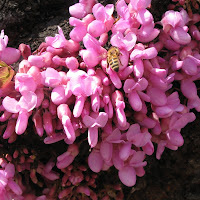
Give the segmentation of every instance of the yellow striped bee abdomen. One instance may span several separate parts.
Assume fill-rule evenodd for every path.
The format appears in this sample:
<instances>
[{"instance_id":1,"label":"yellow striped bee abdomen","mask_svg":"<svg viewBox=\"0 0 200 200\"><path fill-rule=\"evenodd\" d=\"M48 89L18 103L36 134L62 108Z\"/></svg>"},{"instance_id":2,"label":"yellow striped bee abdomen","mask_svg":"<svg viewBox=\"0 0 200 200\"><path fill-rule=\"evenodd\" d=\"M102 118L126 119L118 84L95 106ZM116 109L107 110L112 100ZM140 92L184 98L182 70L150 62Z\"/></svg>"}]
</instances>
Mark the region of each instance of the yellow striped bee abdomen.
<instances>
[{"instance_id":1,"label":"yellow striped bee abdomen","mask_svg":"<svg viewBox=\"0 0 200 200\"><path fill-rule=\"evenodd\" d=\"M108 64L112 69L113 70L117 72L119 71L120 59L119 61L120 50L116 47L112 46L108 51L107 56L107 60Z\"/></svg>"}]
</instances>

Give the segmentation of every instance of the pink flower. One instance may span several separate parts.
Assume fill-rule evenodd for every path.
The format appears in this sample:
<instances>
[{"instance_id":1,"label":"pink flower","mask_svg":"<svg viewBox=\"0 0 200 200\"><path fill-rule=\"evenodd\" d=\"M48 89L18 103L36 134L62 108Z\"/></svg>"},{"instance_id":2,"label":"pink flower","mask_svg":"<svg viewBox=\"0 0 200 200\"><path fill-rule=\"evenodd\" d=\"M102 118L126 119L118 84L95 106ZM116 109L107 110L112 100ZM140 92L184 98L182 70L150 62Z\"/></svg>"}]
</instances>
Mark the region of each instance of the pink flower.
<instances>
[{"instance_id":1,"label":"pink flower","mask_svg":"<svg viewBox=\"0 0 200 200\"><path fill-rule=\"evenodd\" d=\"M184 107L181 103L180 105L180 100L177 92L173 92L175 93L170 94L166 99L166 103L159 106L156 106L155 108L155 112L159 117L164 118L171 116L173 113L174 112L182 112L184 109ZM163 102L159 102L161 103L164 103L165 100L164 99L166 98L161 94L160 92L160 97L162 97L163 96L164 100Z\"/></svg>"},{"instance_id":2,"label":"pink flower","mask_svg":"<svg viewBox=\"0 0 200 200\"><path fill-rule=\"evenodd\" d=\"M145 78L142 78L137 81L139 82L135 82L134 79L126 79L125 83L124 81L124 86L123 88L125 93L129 94L128 95L129 102L134 111L140 111L142 108L142 104L143 104L142 100L148 102L150 101L150 99L149 95L146 94L141 91L145 90L147 88L148 82Z\"/></svg>"},{"instance_id":3,"label":"pink flower","mask_svg":"<svg viewBox=\"0 0 200 200\"><path fill-rule=\"evenodd\" d=\"M88 33L92 35L93 37L97 37L101 35L105 32L108 32L111 28L114 22L114 20L112 16L114 10L114 6L113 4L109 4L104 7L99 3L98 3L94 5L92 9L94 16L96 19L89 24L87 29Z\"/></svg>"},{"instance_id":4,"label":"pink flower","mask_svg":"<svg viewBox=\"0 0 200 200\"><path fill-rule=\"evenodd\" d=\"M66 167L70 165L78 154L79 152L78 146L74 144L70 144L72 145L69 145L68 150L64 153L57 157L57 161L56 166L60 169L66 168Z\"/></svg>"},{"instance_id":5,"label":"pink flower","mask_svg":"<svg viewBox=\"0 0 200 200\"><path fill-rule=\"evenodd\" d=\"M103 160L99 151L99 150L94 148L90 154L88 158L88 164L90 168L92 171L97 173L100 172L103 166Z\"/></svg>"},{"instance_id":6,"label":"pink flower","mask_svg":"<svg viewBox=\"0 0 200 200\"><path fill-rule=\"evenodd\" d=\"M70 33L70 38L75 41L78 42L82 41L84 36L85 36L87 32L87 28L90 23L92 23L92 22L94 19L93 15L89 14L82 19L82 20L72 17L69 18L69 21L70 25L75 26L75 27Z\"/></svg>"},{"instance_id":7,"label":"pink flower","mask_svg":"<svg viewBox=\"0 0 200 200\"><path fill-rule=\"evenodd\" d=\"M69 83L69 88L73 95L74 94L76 96L76 100L73 112L74 117L79 117L81 114L83 109L84 103L87 97L93 95L97 90L98 86L96 80L97 79L93 76L89 76L85 71L81 70L76 69L78 70L69 71L67 74L70 80Z\"/></svg>"},{"instance_id":8,"label":"pink flower","mask_svg":"<svg viewBox=\"0 0 200 200\"><path fill-rule=\"evenodd\" d=\"M75 140L76 138L74 129L72 125L71 118L71 112L67 104L60 104L57 108L58 117L61 121L63 125L63 127L67 137L68 138L64 140L69 144L72 144Z\"/></svg>"},{"instance_id":9,"label":"pink flower","mask_svg":"<svg viewBox=\"0 0 200 200\"><path fill-rule=\"evenodd\" d=\"M101 48L100 42L89 34L88 33L84 36L83 41L84 45L86 48L86 50L82 50L81 49L80 54L83 59L85 63L88 67L95 67L101 60L106 58L107 54L106 50L102 47Z\"/></svg>"},{"instance_id":10,"label":"pink flower","mask_svg":"<svg viewBox=\"0 0 200 200\"><path fill-rule=\"evenodd\" d=\"M57 70L54 69L49 67L49 69L48 67L45 71L41 72L43 84L44 85L48 87L53 87L53 88L57 86L61 83L62 79L62 78Z\"/></svg>"},{"instance_id":11,"label":"pink flower","mask_svg":"<svg viewBox=\"0 0 200 200\"><path fill-rule=\"evenodd\" d=\"M20 135L21 134L25 132L28 123L29 113L31 111L35 108L37 101L37 97L34 92L29 91L25 91L18 102L15 98L10 98L9 96L5 97L2 103L4 107L8 112L15 113L19 113L15 129L16 133Z\"/></svg>"},{"instance_id":12,"label":"pink flower","mask_svg":"<svg viewBox=\"0 0 200 200\"><path fill-rule=\"evenodd\" d=\"M131 0L130 2L132 7L134 10L138 10L146 8L150 5L151 1L152 0Z\"/></svg>"},{"instance_id":13,"label":"pink flower","mask_svg":"<svg viewBox=\"0 0 200 200\"><path fill-rule=\"evenodd\" d=\"M106 124L108 120L108 116L107 113L103 112L99 112L101 113L90 113L90 116L87 115L82 118L83 122L88 129L88 142L89 144L92 148L95 147L98 141L98 128L100 127L104 127Z\"/></svg>"},{"instance_id":14,"label":"pink flower","mask_svg":"<svg viewBox=\"0 0 200 200\"><path fill-rule=\"evenodd\" d=\"M23 96L23 93L25 93L29 91L35 92L36 88L37 88L37 84L35 83L34 78L30 75L23 73L17 73L15 77L15 89L21 93Z\"/></svg>"},{"instance_id":15,"label":"pink flower","mask_svg":"<svg viewBox=\"0 0 200 200\"><path fill-rule=\"evenodd\" d=\"M6 194L8 189L7 188L11 189L12 192L17 195L20 196L22 195L22 190L18 184L13 180L14 178L15 172L15 168L13 164L10 163L6 164L5 168L0 170L0 191L1 197L9 195L9 191L8 194ZM12 196L14 196L13 194Z\"/></svg>"},{"instance_id":16,"label":"pink flower","mask_svg":"<svg viewBox=\"0 0 200 200\"><path fill-rule=\"evenodd\" d=\"M45 166L42 166L42 167L41 171L42 170L40 174L49 180L54 181L58 179L59 179L59 175L51 169L53 168L55 164L54 162L50 160L50 161L47 162Z\"/></svg>"},{"instance_id":17,"label":"pink flower","mask_svg":"<svg viewBox=\"0 0 200 200\"><path fill-rule=\"evenodd\" d=\"M59 26L58 28L58 33L60 34L56 34L55 37L46 37L45 40L47 44L47 48L46 50L53 53L57 54L59 50L60 55L61 54L66 53L68 52L73 53L79 50L80 46L78 42L71 40L66 40L66 39L61 28Z\"/></svg>"},{"instance_id":18,"label":"pink flower","mask_svg":"<svg viewBox=\"0 0 200 200\"><path fill-rule=\"evenodd\" d=\"M135 185L136 181L136 173L134 168L130 166L127 166L123 167L123 168L119 170L118 174L119 178L123 184L129 187L131 187Z\"/></svg>"},{"instance_id":19,"label":"pink flower","mask_svg":"<svg viewBox=\"0 0 200 200\"><path fill-rule=\"evenodd\" d=\"M128 32L124 37L123 34L121 32L117 32L113 34L111 38L111 42L112 46L115 46L119 48L119 49L123 49L127 51L131 51L132 49L135 45L137 38L135 33L133 32Z\"/></svg>"},{"instance_id":20,"label":"pink flower","mask_svg":"<svg viewBox=\"0 0 200 200\"><path fill-rule=\"evenodd\" d=\"M191 122L195 120L196 117L195 117L194 113L186 113L182 114L174 113L170 118L166 118L166 119L162 121L161 126L163 130L162 129L163 132L158 136L153 136L152 141L158 143L157 151L156 154L156 158L159 159L160 159L163 152L165 148L166 147L173 150L177 150L178 148L179 147L183 145L184 141L180 131L186 124Z\"/></svg>"},{"instance_id":21,"label":"pink flower","mask_svg":"<svg viewBox=\"0 0 200 200\"><path fill-rule=\"evenodd\" d=\"M151 142L151 137L152 137L150 133L147 131L142 132L140 129L140 128L139 124L132 124L129 128L127 132L126 133L127 140L129 141L137 147L141 147L145 146L148 142Z\"/></svg>"},{"instance_id":22,"label":"pink flower","mask_svg":"<svg viewBox=\"0 0 200 200\"><path fill-rule=\"evenodd\" d=\"M0 60L4 61L5 63L9 65L14 63L19 60L20 56L20 51L17 49L9 47L7 47L8 41L8 36L6 35L4 35L4 30L1 30L0 39Z\"/></svg>"},{"instance_id":23,"label":"pink flower","mask_svg":"<svg viewBox=\"0 0 200 200\"><path fill-rule=\"evenodd\" d=\"M118 90L116 90L112 95L112 101L116 114L117 120L120 126L125 127L127 123L127 121L126 116L124 111L125 107L125 104L124 99L122 93Z\"/></svg>"},{"instance_id":24,"label":"pink flower","mask_svg":"<svg viewBox=\"0 0 200 200\"><path fill-rule=\"evenodd\" d=\"M141 78L143 76L144 70L143 59L151 59L156 57L158 52L157 51L155 47L150 47L146 49L144 47L140 42L139 44L137 44L132 52L131 51L130 59L134 61L133 70L134 75L138 78Z\"/></svg>"},{"instance_id":25,"label":"pink flower","mask_svg":"<svg viewBox=\"0 0 200 200\"><path fill-rule=\"evenodd\" d=\"M161 22L163 26L163 30L167 33L169 32L169 34L172 38L173 40L179 44L184 45L188 44L191 40L191 36L187 33L187 27L185 27L185 25L189 20L189 18L186 12L187 11L182 10L179 12L171 10L165 13L163 18L161 21Z\"/></svg>"},{"instance_id":26,"label":"pink flower","mask_svg":"<svg viewBox=\"0 0 200 200\"><path fill-rule=\"evenodd\" d=\"M78 18L82 18L86 16L88 14L92 12L92 8L96 2L95 0L79 0L79 3L77 3L69 7L69 11L72 16Z\"/></svg>"}]
</instances>

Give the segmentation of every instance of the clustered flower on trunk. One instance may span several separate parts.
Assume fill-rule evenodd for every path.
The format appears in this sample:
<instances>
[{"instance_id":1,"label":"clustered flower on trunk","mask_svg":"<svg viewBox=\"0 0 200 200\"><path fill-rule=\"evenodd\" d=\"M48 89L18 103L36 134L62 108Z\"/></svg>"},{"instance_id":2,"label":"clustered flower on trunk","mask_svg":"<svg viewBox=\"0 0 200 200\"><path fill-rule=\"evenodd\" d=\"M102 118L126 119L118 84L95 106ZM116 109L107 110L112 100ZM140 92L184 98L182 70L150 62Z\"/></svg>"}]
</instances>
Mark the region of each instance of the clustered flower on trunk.
<instances>
[{"instance_id":1,"label":"clustered flower on trunk","mask_svg":"<svg viewBox=\"0 0 200 200\"><path fill-rule=\"evenodd\" d=\"M82 0L69 8L70 15L69 24L75 28L69 33L70 39L66 39L60 26L55 37L47 37L35 52L31 52L30 46L21 43L18 49L7 47L8 37L1 30L0 41L0 89L1 103L0 108L1 114L0 119L1 141L7 140L7 145L12 145L29 132L31 141L31 135L35 135L42 140L47 149L57 142L64 141L67 150L59 156L56 148L53 156L49 155L49 160L36 159L29 146L22 150L16 149L12 155L4 152L1 156L0 196L4 199L35 199L39 200L52 199L105 199L114 198L123 199L123 193L120 186L117 185L111 189L120 194L114 197L109 195L110 188L105 189L104 195L95 193L97 173L108 170L113 166L117 169L120 181L125 185L131 187L136 184L136 176L142 177L145 173L144 168L147 164L145 157L153 154L156 145L156 158L160 159L165 148L176 150L185 143L180 130L196 119L192 109L200 110L200 103L195 82L200 79L200 33L197 24L200 20L200 14L188 15L184 8L178 11L168 10L163 16L161 22L155 22L163 27L161 29L155 28L155 23L152 15L149 10L151 0L118 0L116 5L110 4L104 6L94 0ZM114 71L107 61L108 44L119 49L119 71ZM89 147L85 157L89 167L94 172L90 173L87 165L77 165L83 143ZM29 185L24 182L23 177L42 188L42 193L39 197ZM10 66L21 58L16 75ZM116 7L117 18L112 17ZM79 44L83 42L84 49ZM88 145L84 142L87 137ZM33 123L34 129L30 128ZM23 174L28 172L29 176ZM42 179L38 180L39 175Z\"/></svg>"}]
</instances>

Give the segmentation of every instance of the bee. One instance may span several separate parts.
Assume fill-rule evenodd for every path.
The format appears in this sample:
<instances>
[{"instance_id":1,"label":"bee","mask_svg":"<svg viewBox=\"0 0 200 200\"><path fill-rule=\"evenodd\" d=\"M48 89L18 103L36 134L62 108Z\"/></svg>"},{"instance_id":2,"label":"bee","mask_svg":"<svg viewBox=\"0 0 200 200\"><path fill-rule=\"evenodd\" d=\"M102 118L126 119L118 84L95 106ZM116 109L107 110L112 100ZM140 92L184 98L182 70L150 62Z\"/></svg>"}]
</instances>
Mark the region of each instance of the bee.
<instances>
[{"instance_id":1,"label":"bee","mask_svg":"<svg viewBox=\"0 0 200 200\"><path fill-rule=\"evenodd\" d=\"M0 88L4 88L5 86L9 84L9 83L13 77L15 72L14 71L12 68L2 61L0 59Z\"/></svg>"},{"instance_id":2,"label":"bee","mask_svg":"<svg viewBox=\"0 0 200 200\"><path fill-rule=\"evenodd\" d=\"M119 57L120 53L121 54L119 49L116 47L113 46L109 48L107 55L107 62L111 68L113 70L117 72L119 71L119 66L121 63Z\"/></svg>"}]
</instances>

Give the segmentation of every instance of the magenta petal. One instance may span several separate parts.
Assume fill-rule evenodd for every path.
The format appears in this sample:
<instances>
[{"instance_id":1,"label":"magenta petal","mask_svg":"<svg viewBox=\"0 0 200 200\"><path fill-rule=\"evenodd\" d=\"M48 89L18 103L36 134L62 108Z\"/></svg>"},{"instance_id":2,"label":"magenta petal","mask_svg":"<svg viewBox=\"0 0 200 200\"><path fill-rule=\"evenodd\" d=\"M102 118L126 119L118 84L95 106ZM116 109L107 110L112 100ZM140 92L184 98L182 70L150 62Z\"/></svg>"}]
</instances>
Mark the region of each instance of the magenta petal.
<instances>
[{"instance_id":1,"label":"magenta petal","mask_svg":"<svg viewBox=\"0 0 200 200\"><path fill-rule=\"evenodd\" d=\"M124 166L124 162L119 156L119 151L117 150L115 150L114 149L112 158L113 164L115 167L115 168L119 170L123 168Z\"/></svg>"},{"instance_id":2,"label":"magenta petal","mask_svg":"<svg viewBox=\"0 0 200 200\"><path fill-rule=\"evenodd\" d=\"M152 22L153 21L153 17L151 13L146 9L142 9L138 11L137 20L138 20L140 24L145 25Z\"/></svg>"},{"instance_id":3,"label":"magenta petal","mask_svg":"<svg viewBox=\"0 0 200 200\"><path fill-rule=\"evenodd\" d=\"M86 11L84 4L80 3L77 3L69 7L69 12L71 16L81 19L79 18L82 18L87 14Z\"/></svg>"},{"instance_id":4,"label":"magenta petal","mask_svg":"<svg viewBox=\"0 0 200 200\"><path fill-rule=\"evenodd\" d=\"M145 158L145 152L141 151L138 151L134 153L130 161L130 164L133 165L137 164L142 163Z\"/></svg>"},{"instance_id":5,"label":"magenta petal","mask_svg":"<svg viewBox=\"0 0 200 200\"><path fill-rule=\"evenodd\" d=\"M113 16L112 15L114 11L114 5L112 4L107 4L105 7L105 11L109 16Z\"/></svg>"},{"instance_id":6,"label":"magenta petal","mask_svg":"<svg viewBox=\"0 0 200 200\"><path fill-rule=\"evenodd\" d=\"M169 138L170 143L173 145L178 146L182 146L184 142L184 140L182 136L179 131L175 130L170 130L167 134Z\"/></svg>"},{"instance_id":7,"label":"magenta petal","mask_svg":"<svg viewBox=\"0 0 200 200\"><path fill-rule=\"evenodd\" d=\"M28 58L28 62L29 62L31 66L35 66L39 68L45 67L43 66L45 65L44 58L42 56L34 55L30 55Z\"/></svg>"},{"instance_id":8,"label":"magenta petal","mask_svg":"<svg viewBox=\"0 0 200 200\"><path fill-rule=\"evenodd\" d=\"M5 168L6 177L9 178L14 177L15 173L15 168L13 164L9 163L8 163Z\"/></svg>"},{"instance_id":9,"label":"magenta petal","mask_svg":"<svg viewBox=\"0 0 200 200\"><path fill-rule=\"evenodd\" d=\"M144 72L144 68L143 61L140 59L136 59L134 62L134 67L133 72L134 74L137 78L141 78L142 77Z\"/></svg>"},{"instance_id":10,"label":"magenta petal","mask_svg":"<svg viewBox=\"0 0 200 200\"><path fill-rule=\"evenodd\" d=\"M116 32L116 33L112 35L110 42L111 42L112 46L117 46L115 47L123 48L123 34L120 32Z\"/></svg>"},{"instance_id":11,"label":"magenta petal","mask_svg":"<svg viewBox=\"0 0 200 200\"><path fill-rule=\"evenodd\" d=\"M128 7L125 1L123 0L121 0L117 2L116 7L116 8L118 15L125 19L129 19L127 18L131 15L130 14L128 11Z\"/></svg>"},{"instance_id":12,"label":"magenta petal","mask_svg":"<svg viewBox=\"0 0 200 200\"><path fill-rule=\"evenodd\" d=\"M73 116L77 118L78 117L80 116L84 107L84 105L86 98L83 96L77 96L76 99L73 111Z\"/></svg>"},{"instance_id":13,"label":"magenta petal","mask_svg":"<svg viewBox=\"0 0 200 200\"><path fill-rule=\"evenodd\" d=\"M187 57L186 58L183 62L182 67L182 71L183 69L185 73L189 75L196 75L198 71L197 65L196 64L191 58Z\"/></svg>"},{"instance_id":14,"label":"magenta petal","mask_svg":"<svg viewBox=\"0 0 200 200\"><path fill-rule=\"evenodd\" d=\"M104 127L106 124L108 120L108 114L104 112L100 112L98 118L97 117L96 122L100 127Z\"/></svg>"},{"instance_id":15,"label":"magenta petal","mask_svg":"<svg viewBox=\"0 0 200 200\"><path fill-rule=\"evenodd\" d=\"M24 111L20 111L18 117L16 124L15 131L18 135L20 135L24 133L26 129L27 128L29 115L28 112Z\"/></svg>"},{"instance_id":16,"label":"magenta petal","mask_svg":"<svg viewBox=\"0 0 200 200\"><path fill-rule=\"evenodd\" d=\"M113 147L112 143L105 142L101 142L100 151L102 158L106 161L110 161L112 157Z\"/></svg>"},{"instance_id":17,"label":"magenta petal","mask_svg":"<svg viewBox=\"0 0 200 200\"><path fill-rule=\"evenodd\" d=\"M8 185L11 190L17 195L22 195L22 191L18 184L14 181L11 179L8 180Z\"/></svg>"},{"instance_id":18,"label":"magenta petal","mask_svg":"<svg viewBox=\"0 0 200 200\"><path fill-rule=\"evenodd\" d=\"M142 58L145 59L151 59L156 57L158 53L155 47L152 47L148 48L143 51L143 55Z\"/></svg>"},{"instance_id":19,"label":"magenta petal","mask_svg":"<svg viewBox=\"0 0 200 200\"><path fill-rule=\"evenodd\" d=\"M130 58L131 60L142 59L143 53L143 51L138 49L134 49L131 53Z\"/></svg>"},{"instance_id":20,"label":"magenta petal","mask_svg":"<svg viewBox=\"0 0 200 200\"><path fill-rule=\"evenodd\" d=\"M72 27L73 26L79 27L84 25L84 24L81 20L74 17L70 17L69 19L69 23Z\"/></svg>"},{"instance_id":21,"label":"magenta petal","mask_svg":"<svg viewBox=\"0 0 200 200\"><path fill-rule=\"evenodd\" d=\"M150 5L151 1L152 0L131 0L130 2L132 6L134 9L134 10L138 10L146 8Z\"/></svg>"},{"instance_id":22,"label":"magenta petal","mask_svg":"<svg viewBox=\"0 0 200 200\"><path fill-rule=\"evenodd\" d=\"M127 29L130 28L130 24L128 20L122 20L124 19L120 20L113 25L112 30L113 33L122 32L123 32Z\"/></svg>"},{"instance_id":23,"label":"magenta petal","mask_svg":"<svg viewBox=\"0 0 200 200\"><path fill-rule=\"evenodd\" d=\"M149 88L149 91L148 89L147 93L151 100L151 103L157 106L162 106L166 104L167 102L167 98L165 92L164 92L158 88Z\"/></svg>"},{"instance_id":24,"label":"magenta petal","mask_svg":"<svg viewBox=\"0 0 200 200\"><path fill-rule=\"evenodd\" d=\"M98 127L92 127L88 128L88 142L91 147L91 148L95 147L98 141Z\"/></svg>"},{"instance_id":25,"label":"magenta petal","mask_svg":"<svg viewBox=\"0 0 200 200\"><path fill-rule=\"evenodd\" d=\"M108 73L111 80L114 85L117 89L120 89L122 87L122 83L117 73L117 72L114 71L110 68L108 68Z\"/></svg>"},{"instance_id":26,"label":"magenta petal","mask_svg":"<svg viewBox=\"0 0 200 200\"><path fill-rule=\"evenodd\" d=\"M56 133L55 135L49 136L44 139L44 143L46 144L50 144L55 143L62 140L66 138L66 136L67 135L63 134Z\"/></svg>"},{"instance_id":27,"label":"magenta petal","mask_svg":"<svg viewBox=\"0 0 200 200\"><path fill-rule=\"evenodd\" d=\"M93 150L90 154L88 158L88 164L90 168L92 171L97 173L100 172L103 166L103 160L99 151Z\"/></svg>"},{"instance_id":28,"label":"magenta petal","mask_svg":"<svg viewBox=\"0 0 200 200\"><path fill-rule=\"evenodd\" d=\"M56 166L59 168L57 169L62 169L67 167L73 162L74 158L74 156L70 155L65 156L62 160L58 160L56 164Z\"/></svg>"},{"instance_id":29,"label":"magenta petal","mask_svg":"<svg viewBox=\"0 0 200 200\"><path fill-rule=\"evenodd\" d=\"M75 27L70 33L70 38L75 41L78 42L82 41L84 36L85 36L87 32L86 28L82 25L82 26Z\"/></svg>"},{"instance_id":30,"label":"magenta petal","mask_svg":"<svg viewBox=\"0 0 200 200\"><path fill-rule=\"evenodd\" d=\"M88 33L84 36L83 41L84 45L86 48L87 49L93 49L97 52L99 52L101 48L99 41Z\"/></svg>"},{"instance_id":31,"label":"magenta petal","mask_svg":"<svg viewBox=\"0 0 200 200\"><path fill-rule=\"evenodd\" d=\"M30 75L23 73L17 73L15 77L15 89L21 93L22 94L24 93L22 92L29 91L35 92L35 91L37 87L36 82L35 84L34 78Z\"/></svg>"},{"instance_id":32,"label":"magenta petal","mask_svg":"<svg viewBox=\"0 0 200 200\"><path fill-rule=\"evenodd\" d=\"M3 170L1 170L0 173L0 184L1 188L7 187L6 186L8 182L8 180L5 176L5 174Z\"/></svg>"},{"instance_id":33,"label":"magenta petal","mask_svg":"<svg viewBox=\"0 0 200 200\"><path fill-rule=\"evenodd\" d=\"M106 139L106 141L108 141L112 143L118 142L119 144L121 137L121 133L119 129L117 128L112 132L113 133L109 135Z\"/></svg>"},{"instance_id":34,"label":"magenta petal","mask_svg":"<svg viewBox=\"0 0 200 200\"><path fill-rule=\"evenodd\" d=\"M171 31L170 34L174 41L178 43L179 44L184 45L189 44L191 40L191 36L185 31L184 31L182 27L177 27Z\"/></svg>"},{"instance_id":35,"label":"magenta petal","mask_svg":"<svg viewBox=\"0 0 200 200\"><path fill-rule=\"evenodd\" d=\"M136 173L134 168L130 166L126 166L124 167L120 170L119 170L118 174L119 178L123 184L129 187L131 187L135 185L136 181Z\"/></svg>"},{"instance_id":36,"label":"magenta petal","mask_svg":"<svg viewBox=\"0 0 200 200\"><path fill-rule=\"evenodd\" d=\"M181 81L181 91L185 97L189 99L193 99L197 97L197 88L194 82L190 80L185 79Z\"/></svg>"},{"instance_id":37,"label":"magenta petal","mask_svg":"<svg viewBox=\"0 0 200 200\"><path fill-rule=\"evenodd\" d=\"M68 116L63 116L62 121L62 122L65 132L67 136L68 142L68 144L72 144L75 140L76 139L75 132L70 119Z\"/></svg>"},{"instance_id":38,"label":"magenta petal","mask_svg":"<svg viewBox=\"0 0 200 200\"><path fill-rule=\"evenodd\" d=\"M106 29L104 23L102 21L98 20L95 20L93 21L89 24L87 29L88 33L92 35L94 37L98 37L105 32Z\"/></svg>"},{"instance_id":39,"label":"magenta petal","mask_svg":"<svg viewBox=\"0 0 200 200\"><path fill-rule=\"evenodd\" d=\"M140 129L140 128L139 124L132 124L129 128L126 134L127 140L130 141L134 138L135 134L137 134L141 132Z\"/></svg>"},{"instance_id":40,"label":"magenta petal","mask_svg":"<svg viewBox=\"0 0 200 200\"><path fill-rule=\"evenodd\" d=\"M5 109L9 112L14 113L18 113L19 112L19 108L17 100L13 98L11 98L8 96L6 96L3 100L2 104Z\"/></svg>"},{"instance_id":41,"label":"magenta petal","mask_svg":"<svg viewBox=\"0 0 200 200\"><path fill-rule=\"evenodd\" d=\"M99 59L99 55L98 53L94 51L95 50L91 48L86 50L81 50L80 54L84 61L87 66L88 64L88 67L94 67L98 64L100 60Z\"/></svg>"},{"instance_id":42,"label":"magenta petal","mask_svg":"<svg viewBox=\"0 0 200 200\"><path fill-rule=\"evenodd\" d=\"M59 105L66 102L67 98L65 95L65 87L62 85L60 85L56 87L52 90L51 97L52 102L56 105Z\"/></svg>"},{"instance_id":43,"label":"magenta petal","mask_svg":"<svg viewBox=\"0 0 200 200\"><path fill-rule=\"evenodd\" d=\"M137 40L140 42L144 42L145 43L149 42L153 40L159 35L160 31L161 30L156 29L152 29L150 32L150 34L148 34L149 32L148 31L150 30L146 30L142 33L137 35Z\"/></svg>"},{"instance_id":44,"label":"magenta petal","mask_svg":"<svg viewBox=\"0 0 200 200\"><path fill-rule=\"evenodd\" d=\"M130 155L131 151L131 146L133 145L129 142L127 142L121 146L119 150L119 157L124 161L128 159Z\"/></svg>"},{"instance_id":45,"label":"magenta petal","mask_svg":"<svg viewBox=\"0 0 200 200\"><path fill-rule=\"evenodd\" d=\"M159 107L156 107L155 110L156 113L159 117L164 118L169 117L173 112L173 110L168 106L163 106Z\"/></svg>"},{"instance_id":46,"label":"magenta petal","mask_svg":"<svg viewBox=\"0 0 200 200\"><path fill-rule=\"evenodd\" d=\"M131 91L133 92L129 93L128 98L130 104L133 110L138 111L140 111L142 108L142 102L138 94L137 95L137 91L133 90Z\"/></svg>"},{"instance_id":47,"label":"magenta petal","mask_svg":"<svg viewBox=\"0 0 200 200\"><path fill-rule=\"evenodd\" d=\"M125 93L129 93L136 87L136 83L135 83L134 79L126 79L124 83L124 84L123 88Z\"/></svg>"},{"instance_id":48,"label":"magenta petal","mask_svg":"<svg viewBox=\"0 0 200 200\"><path fill-rule=\"evenodd\" d=\"M124 41L125 47L126 45L126 50L129 51L134 47L136 42L137 38L135 34L136 33L130 32L125 36L123 43Z\"/></svg>"},{"instance_id":49,"label":"magenta petal","mask_svg":"<svg viewBox=\"0 0 200 200\"><path fill-rule=\"evenodd\" d=\"M0 55L0 59L5 62L5 63L9 65L13 64L13 63L18 61L20 57L20 51L17 49L9 47L8 47L3 50L5 51L2 51Z\"/></svg>"},{"instance_id":50,"label":"magenta petal","mask_svg":"<svg viewBox=\"0 0 200 200\"><path fill-rule=\"evenodd\" d=\"M45 72L45 82L47 85L47 86L51 87L55 87L61 83L61 79L62 79L58 71L52 68L48 67Z\"/></svg>"},{"instance_id":51,"label":"magenta petal","mask_svg":"<svg viewBox=\"0 0 200 200\"><path fill-rule=\"evenodd\" d=\"M87 115L85 115L83 119L83 123L88 127L92 126L94 124L96 120L93 118Z\"/></svg>"},{"instance_id":52,"label":"magenta petal","mask_svg":"<svg viewBox=\"0 0 200 200\"><path fill-rule=\"evenodd\" d=\"M23 95L20 99L18 103L21 108L22 109L28 110L26 111L28 112L32 110L36 107L37 101L37 96L34 92L28 91L24 92L23 91Z\"/></svg>"}]
</instances>

